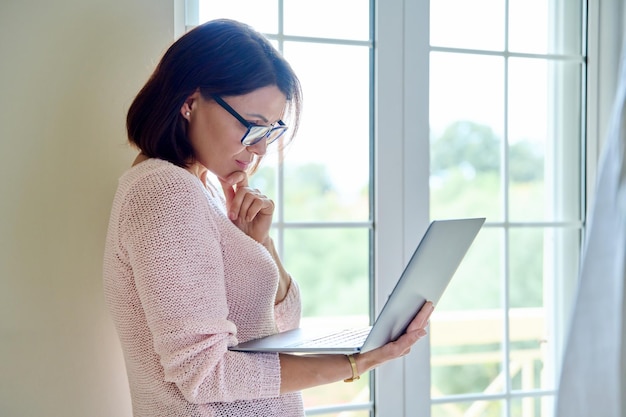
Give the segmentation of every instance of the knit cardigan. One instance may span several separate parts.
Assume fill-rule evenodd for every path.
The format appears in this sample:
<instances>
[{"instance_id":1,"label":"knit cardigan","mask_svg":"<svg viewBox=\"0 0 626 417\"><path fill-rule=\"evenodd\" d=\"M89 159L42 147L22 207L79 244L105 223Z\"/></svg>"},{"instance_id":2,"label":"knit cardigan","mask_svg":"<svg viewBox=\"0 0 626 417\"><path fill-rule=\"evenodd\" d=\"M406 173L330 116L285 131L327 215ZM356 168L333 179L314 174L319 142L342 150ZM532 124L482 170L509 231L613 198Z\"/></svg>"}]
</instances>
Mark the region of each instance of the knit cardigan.
<instances>
[{"instance_id":1,"label":"knit cardigan","mask_svg":"<svg viewBox=\"0 0 626 417\"><path fill-rule=\"evenodd\" d=\"M131 168L120 178L110 217L103 264L103 273L105 298L122 344L135 417L232 416L304 416L300 393L280 395L280 362L276 353L245 353L229 351L228 347L241 342L297 327L300 319L301 304L298 286L293 279L286 298L274 306L280 273L275 262L265 247L246 235L228 219L223 198L188 171L163 160L149 159Z\"/></svg>"}]
</instances>

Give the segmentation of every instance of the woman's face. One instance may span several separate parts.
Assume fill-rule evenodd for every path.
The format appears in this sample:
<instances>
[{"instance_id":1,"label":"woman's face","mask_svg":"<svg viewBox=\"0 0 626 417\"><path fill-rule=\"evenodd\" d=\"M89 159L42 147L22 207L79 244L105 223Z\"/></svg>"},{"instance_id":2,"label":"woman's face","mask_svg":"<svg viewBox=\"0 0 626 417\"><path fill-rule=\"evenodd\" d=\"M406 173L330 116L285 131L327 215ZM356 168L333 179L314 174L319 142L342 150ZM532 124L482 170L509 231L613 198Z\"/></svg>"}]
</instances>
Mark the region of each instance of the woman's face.
<instances>
[{"instance_id":1,"label":"woman's face","mask_svg":"<svg viewBox=\"0 0 626 417\"><path fill-rule=\"evenodd\" d=\"M241 139L246 132L246 127L237 119L215 101L204 99L198 90L185 103L181 109L181 113L188 121L188 135L194 151L196 161L219 178L224 178L236 171L245 171L257 156L263 156L266 151L266 141L262 140L252 146L246 146L241 143ZM286 105L286 96L275 86L267 86L244 95L222 97L229 105L247 121L259 125L270 125L281 119Z\"/></svg>"}]
</instances>

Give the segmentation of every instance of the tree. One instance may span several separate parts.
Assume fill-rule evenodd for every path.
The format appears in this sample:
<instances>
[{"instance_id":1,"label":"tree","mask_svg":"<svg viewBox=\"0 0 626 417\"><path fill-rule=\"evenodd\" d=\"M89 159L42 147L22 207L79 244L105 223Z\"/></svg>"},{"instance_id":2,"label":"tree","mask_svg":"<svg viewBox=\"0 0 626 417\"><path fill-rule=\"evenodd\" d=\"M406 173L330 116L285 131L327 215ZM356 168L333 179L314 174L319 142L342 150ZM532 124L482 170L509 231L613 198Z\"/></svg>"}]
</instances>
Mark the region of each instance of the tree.
<instances>
[{"instance_id":1,"label":"tree","mask_svg":"<svg viewBox=\"0 0 626 417\"><path fill-rule=\"evenodd\" d=\"M451 124L440 137L435 139L431 145L431 173L436 176L441 176L452 170L459 170L474 175L478 173L490 173L500 174L502 147L502 140L498 138L490 127L467 121L458 121ZM514 182L532 182L543 178L543 157L539 149L527 140L521 140L509 145L508 160L509 178Z\"/></svg>"}]
</instances>

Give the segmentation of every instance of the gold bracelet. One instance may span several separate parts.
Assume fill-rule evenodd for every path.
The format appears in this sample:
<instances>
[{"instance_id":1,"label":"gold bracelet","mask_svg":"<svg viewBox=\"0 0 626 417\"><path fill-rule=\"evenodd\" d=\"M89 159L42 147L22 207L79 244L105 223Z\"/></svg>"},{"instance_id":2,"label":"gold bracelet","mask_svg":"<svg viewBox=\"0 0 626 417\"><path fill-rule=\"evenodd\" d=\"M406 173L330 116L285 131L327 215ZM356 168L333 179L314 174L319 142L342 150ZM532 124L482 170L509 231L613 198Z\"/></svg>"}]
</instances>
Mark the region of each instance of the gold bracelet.
<instances>
[{"instance_id":1,"label":"gold bracelet","mask_svg":"<svg viewBox=\"0 0 626 417\"><path fill-rule=\"evenodd\" d=\"M360 379L360 375L359 375L355 360L354 355L350 354L351 355L347 355L347 357L350 363L352 371L352 377L344 380L344 382L352 382L356 380Z\"/></svg>"}]
</instances>

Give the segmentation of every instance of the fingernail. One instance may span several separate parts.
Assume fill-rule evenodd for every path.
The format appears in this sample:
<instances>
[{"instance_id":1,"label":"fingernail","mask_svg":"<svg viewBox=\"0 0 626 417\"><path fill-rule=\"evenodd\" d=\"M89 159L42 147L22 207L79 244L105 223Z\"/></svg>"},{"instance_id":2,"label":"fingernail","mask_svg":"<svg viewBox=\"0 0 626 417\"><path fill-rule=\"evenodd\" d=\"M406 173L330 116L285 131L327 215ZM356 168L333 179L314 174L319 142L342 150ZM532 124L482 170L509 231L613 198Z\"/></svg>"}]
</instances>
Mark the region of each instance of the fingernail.
<instances>
[{"instance_id":1,"label":"fingernail","mask_svg":"<svg viewBox=\"0 0 626 417\"><path fill-rule=\"evenodd\" d=\"M417 330L419 338L420 337L423 337L427 335L427 334L426 330L422 329Z\"/></svg>"}]
</instances>

